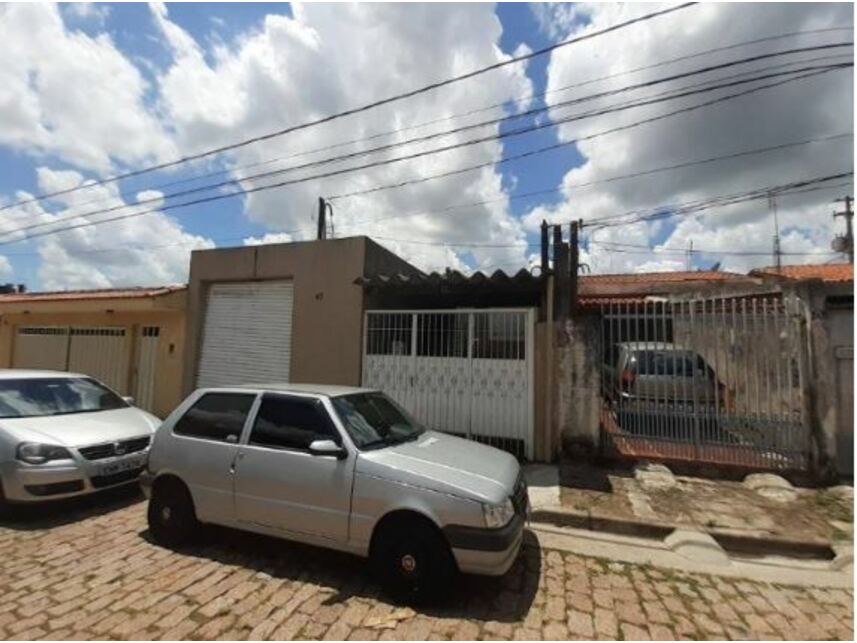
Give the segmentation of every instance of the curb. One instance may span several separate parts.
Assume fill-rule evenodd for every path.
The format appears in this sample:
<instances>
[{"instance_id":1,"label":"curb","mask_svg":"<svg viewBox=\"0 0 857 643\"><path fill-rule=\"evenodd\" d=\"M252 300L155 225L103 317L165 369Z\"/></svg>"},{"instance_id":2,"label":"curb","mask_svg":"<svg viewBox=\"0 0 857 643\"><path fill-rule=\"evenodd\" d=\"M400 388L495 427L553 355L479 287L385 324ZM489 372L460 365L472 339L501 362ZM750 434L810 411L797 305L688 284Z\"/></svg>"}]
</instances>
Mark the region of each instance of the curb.
<instances>
[{"instance_id":1,"label":"curb","mask_svg":"<svg viewBox=\"0 0 857 643\"><path fill-rule=\"evenodd\" d=\"M769 556L774 555L790 558L832 561L837 556L831 542L819 540L808 540L800 541L772 536L756 536L725 530L714 530L696 526L681 525L657 521L645 522L628 519L594 515L589 512L585 512L540 508L532 510L530 518L533 522L547 523L557 526L649 539L662 540L677 530L694 529L710 535L726 551L741 557Z\"/></svg>"}]
</instances>

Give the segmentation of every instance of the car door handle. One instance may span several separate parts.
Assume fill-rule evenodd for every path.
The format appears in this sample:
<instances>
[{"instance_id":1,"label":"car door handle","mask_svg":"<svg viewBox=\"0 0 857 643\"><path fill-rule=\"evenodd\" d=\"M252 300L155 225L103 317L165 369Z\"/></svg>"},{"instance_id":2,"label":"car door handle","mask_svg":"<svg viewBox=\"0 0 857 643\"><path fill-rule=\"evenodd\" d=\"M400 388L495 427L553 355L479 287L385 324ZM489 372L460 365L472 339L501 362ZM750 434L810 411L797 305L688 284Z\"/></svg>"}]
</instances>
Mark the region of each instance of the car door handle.
<instances>
[{"instance_id":1,"label":"car door handle","mask_svg":"<svg viewBox=\"0 0 857 643\"><path fill-rule=\"evenodd\" d=\"M243 452L241 452L236 455L231 464L229 470L230 474L234 474L237 461L242 458L244 456Z\"/></svg>"}]
</instances>

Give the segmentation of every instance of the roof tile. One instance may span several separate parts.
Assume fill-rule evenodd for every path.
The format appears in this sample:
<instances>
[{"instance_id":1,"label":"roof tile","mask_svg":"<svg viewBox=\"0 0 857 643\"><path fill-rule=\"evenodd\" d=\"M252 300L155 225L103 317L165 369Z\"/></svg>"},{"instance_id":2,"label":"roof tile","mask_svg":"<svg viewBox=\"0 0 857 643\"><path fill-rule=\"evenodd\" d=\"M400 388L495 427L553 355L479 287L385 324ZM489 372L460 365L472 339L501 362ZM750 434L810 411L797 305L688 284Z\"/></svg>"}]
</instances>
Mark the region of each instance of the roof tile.
<instances>
[{"instance_id":1,"label":"roof tile","mask_svg":"<svg viewBox=\"0 0 857 643\"><path fill-rule=\"evenodd\" d=\"M775 265L756 269L751 271L751 275L763 277L778 277L793 280L820 279L825 282L853 282L854 276L854 268L852 263L835 263L831 264L810 264L782 266L778 269Z\"/></svg>"}]
</instances>

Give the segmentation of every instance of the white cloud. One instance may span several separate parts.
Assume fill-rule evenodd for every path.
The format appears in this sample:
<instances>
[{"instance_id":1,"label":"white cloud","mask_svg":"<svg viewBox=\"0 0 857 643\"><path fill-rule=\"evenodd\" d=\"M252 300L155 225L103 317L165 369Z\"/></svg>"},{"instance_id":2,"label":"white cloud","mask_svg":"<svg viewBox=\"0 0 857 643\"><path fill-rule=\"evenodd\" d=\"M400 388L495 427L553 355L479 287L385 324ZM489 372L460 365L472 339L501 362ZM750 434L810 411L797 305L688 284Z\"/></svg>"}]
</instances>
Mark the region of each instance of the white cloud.
<instances>
[{"instance_id":1,"label":"white cloud","mask_svg":"<svg viewBox=\"0 0 857 643\"><path fill-rule=\"evenodd\" d=\"M794 83L578 144L586 164L567 172L562 182L564 197L559 205L535 208L525 217L525 226L534 231L543 218L562 222L577 218L590 219L617 213L703 199L852 169L853 139L790 148L782 152L748 157L586 187L575 186L615 176L687 161L851 131L853 116L853 76L849 69ZM717 47L793 31L850 25L850 6L833 4L708 4L699 5L597 39L590 44L555 50L549 66L549 90ZM696 249L771 252L774 223L765 199L710 211L660 224L614 227L593 233L596 241L644 244L657 243L683 251L692 239ZM830 201L851 187L778 199L783 251L790 252L826 252L834 232ZM588 85L580 94L601 92L652 79L765 52L850 40L848 31L801 36L714 54ZM560 138L567 141L728 93L725 89L702 98L687 99L561 125ZM607 252L594 244L587 258L594 271L634 271L644 267L684 267L683 256L670 253ZM653 5L619 4L576 5L590 23L574 30L572 36L595 30L653 10ZM724 256L723 269L741 270L771 262L770 256ZM830 257L792 256L784 259L795 263L825 260ZM782 63L783 59L746 65L729 73ZM721 257L716 254L698 256L697 265L711 265ZM553 104L569 97L568 91L549 94ZM688 80L656 86L658 91L688 84ZM616 96L586 107L592 109L617 100ZM569 110L554 109L553 118L569 115ZM633 98L653 94L654 89L633 94ZM818 52L784 60L805 60Z\"/></svg>"},{"instance_id":2,"label":"white cloud","mask_svg":"<svg viewBox=\"0 0 857 643\"><path fill-rule=\"evenodd\" d=\"M151 208L158 208L163 204L164 198L164 193L158 190L149 189L147 190L142 190L136 194L136 202L146 202L147 206Z\"/></svg>"},{"instance_id":3,"label":"white cloud","mask_svg":"<svg viewBox=\"0 0 857 643\"><path fill-rule=\"evenodd\" d=\"M291 235L284 233L267 233L260 237L248 237L243 239L243 245L248 246L281 243L287 243L294 240Z\"/></svg>"},{"instance_id":4,"label":"white cloud","mask_svg":"<svg viewBox=\"0 0 857 643\"><path fill-rule=\"evenodd\" d=\"M198 150L304 122L507 58L496 46L502 29L491 5L294 4L294 17L267 15L262 27L213 52L214 62L209 65L199 44L170 20L165 6L154 7L153 15L173 53L173 64L160 76L161 107L175 129L181 150ZM475 249L470 257L465 249L384 243L425 269L464 266L464 256L477 265L524 263L524 231L510 214L498 172L489 169L413 186L335 202L334 223L338 235L371 234L432 242L479 241L483 243L521 241L521 249ZM401 127L407 127L528 94L532 89L521 64L426 95L236 151L231 157L238 166L291 155ZM248 197L246 214L254 221L301 238L312 238L317 197L411 179L500 157L501 143L492 142L416 160L255 194ZM489 199L500 199L495 203L442 214L387 219L374 226L365 221L396 213L405 214ZM327 170L474 138L472 131L345 164L323 166ZM371 141L376 145L450 128L452 121ZM268 170L357 149L348 146L263 167ZM310 176L310 169L287 177ZM271 180L245 183L256 186Z\"/></svg>"},{"instance_id":5,"label":"white cloud","mask_svg":"<svg viewBox=\"0 0 857 643\"><path fill-rule=\"evenodd\" d=\"M83 227L35 239L41 261L38 272L42 287L48 289L89 288L130 285L159 285L186 281L190 254L193 249L214 247L213 243L205 237L186 233L170 216L158 212L102 225ZM47 212L38 202L0 211L0 229L18 229L24 225L49 224L78 213L83 203L97 198L106 207L125 205L113 183L91 188L84 192L74 192L57 199L63 206L55 212ZM82 176L74 171L57 171L46 168L38 168L39 190L50 192L72 188L81 184ZM73 223L93 222L100 217L86 217ZM40 227L37 232L52 230L52 225ZM26 199L31 195L19 192L19 197ZM10 235L3 240L17 238Z\"/></svg>"},{"instance_id":6,"label":"white cloud","mask_svg":"<svg viewBox=\"0 0 857 643\"><path fill-rule=\"evenodd\" d=\"M60 5L66 13L85 21L91 21L102 26L110 14L110 6L105 4L93 2L71 2Z\"/></svg>"},{"instance_id":7,"label":"white cloud","mask_svg":"<svg viewBox=\"0 0 857 643\"><path fill-rule=\"evenodd\" d=\"M141 75L118 49L106 33L91 37L79 31L69 31L65 27L60 13L54 4L0 4L0 112L0 145L7 145L33 155L54 154L80 168L105 173L110 172L114 160L124 164L140 164L154 159L161 160L174 155L174 149L155 116L147 111L143 100L147 87Z\"/></svg>"}]
</instances>

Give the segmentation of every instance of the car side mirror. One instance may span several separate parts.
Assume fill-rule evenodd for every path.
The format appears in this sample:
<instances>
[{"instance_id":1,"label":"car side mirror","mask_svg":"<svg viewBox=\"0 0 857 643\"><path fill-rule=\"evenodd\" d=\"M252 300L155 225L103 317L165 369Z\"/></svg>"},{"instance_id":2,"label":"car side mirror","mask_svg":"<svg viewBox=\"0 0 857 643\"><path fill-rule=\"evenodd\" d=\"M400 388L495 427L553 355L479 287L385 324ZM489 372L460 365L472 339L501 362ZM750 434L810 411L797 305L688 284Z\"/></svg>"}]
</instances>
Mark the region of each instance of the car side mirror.
<instances>
[{"instance_id":1,"label":"car side mirror","mask_svg":"<svg viewBox=\"0 0 857 643\"><path fill-rule=\"evenodd\" d=\"M311 442L308 448L310 454L316 456L332 456L338 459L344 459L347 455L347 450L337 444L332 440L324 439L322 440L315 440Z\"/></svg>"},{"instance_id":2,"label":"car side mirror","mask_svg":"<svg viewBox=\"0 0 857 643\"><path fill-rule=\"evenodd\" d=\"M126 403L130 405L134 405L136 399L132 396L122 396L122 400Z\"/></svg>"}]
</instances>

